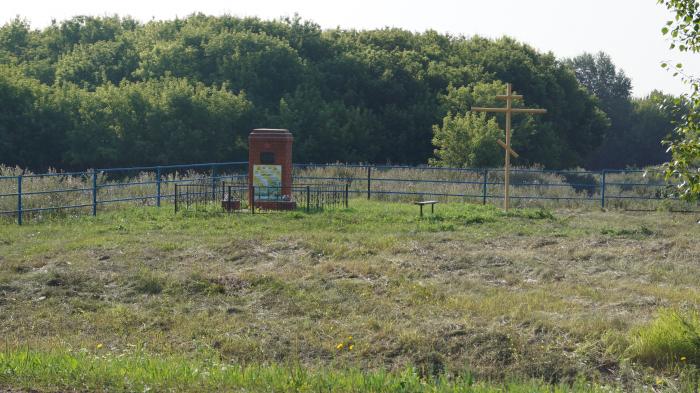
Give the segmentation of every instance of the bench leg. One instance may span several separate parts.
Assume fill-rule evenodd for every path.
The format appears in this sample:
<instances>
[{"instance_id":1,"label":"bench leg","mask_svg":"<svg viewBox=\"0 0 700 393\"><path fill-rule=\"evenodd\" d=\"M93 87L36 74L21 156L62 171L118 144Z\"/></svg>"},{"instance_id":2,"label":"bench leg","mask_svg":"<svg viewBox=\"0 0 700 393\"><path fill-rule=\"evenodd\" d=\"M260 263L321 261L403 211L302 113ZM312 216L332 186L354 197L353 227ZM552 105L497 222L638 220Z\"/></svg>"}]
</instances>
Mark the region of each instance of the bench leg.
<instances>
[{"instance_id":1,"label":"bench leg","mask_svg":"<svg viewBox=\"0 0 700 393\"><path fill-rule=\"evenodd\" d=\"M431 204L431 214L434 214L434 204Z\"/></svg>"}]
</instances>

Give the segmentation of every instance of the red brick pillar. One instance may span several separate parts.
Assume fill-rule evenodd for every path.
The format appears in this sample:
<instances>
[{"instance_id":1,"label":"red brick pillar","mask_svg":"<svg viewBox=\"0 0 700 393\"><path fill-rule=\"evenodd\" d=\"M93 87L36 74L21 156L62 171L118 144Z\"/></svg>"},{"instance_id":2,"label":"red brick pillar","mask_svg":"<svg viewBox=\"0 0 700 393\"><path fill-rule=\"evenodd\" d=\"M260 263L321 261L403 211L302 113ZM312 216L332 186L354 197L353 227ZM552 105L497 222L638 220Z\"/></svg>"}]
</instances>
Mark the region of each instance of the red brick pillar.
<instances>
[{"instance_id":1,"label":"red brick pillar","mask_svg":"<svg viewBox=\"0 0 700 393\"><path fill-rule=\"evenodd\" d=\"M258 197L255 201L255 207L272 210L295 209L295 202L291 200L292 194L292 152L293 136L287 129L254 129L249 135L249 164L248 177L249 191L255 186ZM253 202L253 193L249 192L249 204ZM271 187L264 187L266 183Z\"/></svg>"}]
</instances>

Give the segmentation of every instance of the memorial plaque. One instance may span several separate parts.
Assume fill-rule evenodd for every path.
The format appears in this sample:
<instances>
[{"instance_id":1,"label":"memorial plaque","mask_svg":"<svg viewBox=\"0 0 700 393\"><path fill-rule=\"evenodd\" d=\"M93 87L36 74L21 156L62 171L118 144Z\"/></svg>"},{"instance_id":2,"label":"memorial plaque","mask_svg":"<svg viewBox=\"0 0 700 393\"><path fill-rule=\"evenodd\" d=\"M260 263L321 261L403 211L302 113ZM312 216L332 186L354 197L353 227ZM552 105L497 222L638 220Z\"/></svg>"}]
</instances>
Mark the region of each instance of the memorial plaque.
<instances>
[{"instance_id":1,"label":"memorial plaque","mask_svg":"<svg viewBox=\"0 0 700 393\"><path fill-rule=\"evenodd\" d=\"M253 185L255 188L258 199L265 200L277 200L281 199L282 169L282 165L254 165L254 171Z\"/></svg>"}]
</instances>

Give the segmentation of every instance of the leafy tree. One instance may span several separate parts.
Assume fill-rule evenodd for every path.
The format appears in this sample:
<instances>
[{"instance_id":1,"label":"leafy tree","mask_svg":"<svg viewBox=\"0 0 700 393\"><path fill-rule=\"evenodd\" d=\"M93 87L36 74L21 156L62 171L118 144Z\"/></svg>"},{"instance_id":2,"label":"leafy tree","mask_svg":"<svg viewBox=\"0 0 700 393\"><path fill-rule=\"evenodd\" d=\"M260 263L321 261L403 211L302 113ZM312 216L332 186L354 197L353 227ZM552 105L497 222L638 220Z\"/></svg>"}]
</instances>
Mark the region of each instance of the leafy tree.
<instances>
[{"instance_id":1,"label":"leafy tree","mask_svg":"<svg viewBox=\"0 0 700 393\"><path fill-rule=\"evenodd\" d=\"M504 137L495 118L488 119L485 113L469 113L453 115L449 112L443 120L442 126L434 126L434 134L433 143L436 147L434 153L436 158L430 161L431 165L450 167L490 167L498 165L502 160L501 148L497 144L497 140Z\"/></svg>"},{"instance_id":2,"label":"leafy tree","mask_svg":"<svg viewBox=\"0 0 700 393\"><path fill-rule=\"evenodd\" d=\"M248 32L239 33L224 33L213 37L204 49L206 56L212 58L216 64L216 76L219 81L227 81L234 90L244 90L263 107L276 106L283 94L293 92L300 82L303 69L303 61L298 54L288 43L265 34L256 34Z\"/></svg>"},{"instance_id":3,"label":"leafy tree","mask_svg":"<svg viewBox=\"0 0 700 393\"><path fill-rule=\"evenodd\" d=\"M619 147L617 156L624 157L625 161L621 162L621 166L629 167L633 166L640 167L659 165L668 161L671 157L662 144L663 140L672 138L674 126L682 114L688 111L682 108L679 114L669 108L674 106L675 97L663 93L659 91L652 91L647 97L632 99L633 111L631 125L628 137L622 142L626 145Z\"/></svg>"},{"instance_id":4,"label":"leafy tree","mask_svg":"<svg viewBox=\"0 0 700 393\"><path fill-rule=\"evenodd\" d=\"M23 57L29 45L30 38L30 27L27 20L17 17L0 28L0 59L4 62L9 62Z\"/></svg>"},{"instance_id":5,"label":"leafy tree","mask_svg":"<svg viewBox=\"0 0 700 393\"><path fill-rule=\"evenodd\" d=\"M684 72L683 65L679 63L675 67L676 71L691 88L691 92L683 95L675 102L678 107L685 101L689 107L687 113L682 116L676 129L676 140L669 141L669 150L672 155L672 161L668 163L666 173L668 178L679 180L677 190L679 195L688 200L697 200L700 196L700 79ZM667 22L666 26L661 30L664 35L670 35L673 40L671 47L683 52L700 53L700 2L693 0L657 0L675 14L675 19ZM668 69L668 64L661 65Z\"/></svg>"},{"instance_id":6,"label":"leafy tree","mask_svg":"<svg viewBox=\"0 0 700 393\"><path fill-rule=\"evenodd\" d=\"M631 81L622 70L618 70L609 55L600 52L595 55L585 53L566 62L573 68L578 81L592 94L598 99L599 105L610 121L610 126L606 131L600 146L585 158L586 167L590 169L615 168L624 167L625 157L634 154L624 147L628 145L629 133L632 123L632 116L633 108L631 96ZM624 149L621 153L620 148Z\"/></svg>"},{"instance_id":7,"label":"leafy tree","mask_svg":"<svg viewBox=\"0 0 700 393\"><path fill-rule=\"evenodd\" d=\"M80 85L89 90L95 90L98 86L110 83L117 84L124 79L128 80L138 64L138 59L131 43L121 40L117 41L100 41L93 44L81 44L76 46L56 63L55 75L58 82L71 82Z\"/></svg>"},{"instance_id":8,"label":"leafy tree","mask_svg":"<svg viewBox=\"0 0 700 393\"><path fill-rule=\"evenodd\" d=\"M54 102L54 98L49 88L35 80L25 77L20 70L5 66L0 66L0 120L0 156L5 165L18 165L35 169L61 165L61 154L65 147L65 142L63 136L64 131L68 126L66 115Z\"/></svg>"},{"instance_id":9,"label":"leafy tree","mask_svg":"<svg viewBox=\"0 0 700 393\"><path fill-rule=\"evenodd\" d=\"M610 56L603 52L600 52L595 55L589 53L585 53L567 61L572 67L578 80L593 94L600 100L601 107L607 114L615 114L629 112L632 85L631 81L625 74L623 70L618 70L614 64Z\"/></svg>"},{"instance_id":10,"label":"leafy tree","mask_svg":"<svg viewBox=\"0 0 700 393\"><path fill-rule=\"evenodd\" d=\"M541 107L548 110L547 115L535 117L532 121L536 124L535 131L527 137L528 143L519 152L524 159L524 163L539 163L549 167L571 167L582 165L584 157L600 145L607 127L607 120L605 115L599 108L593 97L579 84L569 66L555 58L551 53L541 54L534 49L507 37L493 41L485 38L476 37L458 44L463 48L465 58L481 67L485 73L498 80L511 82L518 91L525 96L527 105ZM527 157L533 161L526 162Z\"/></svg>"},{"instance_id":11,"label":"leafy tree","mask_svg":"<svg viewBox=\"0 0 700 393\"><path fill-rule=\"evenodd\" d=\"M470 112L472 105L493 106L497 104L496 95L502 94L506 87L504 83L497 81L490 83L478 83L474 85L457 88L449 85L447 94L442 98L443 105L447 111L441 126L435 125L433 129L433 144L436 148L434 152L435 158L429 162L433 165L451 167L485 167L496 166L502 163L502 149L497 143L498 138L504 139L504 132L500 129L496 117L482 113L477 114Z\"/></svg>"},{"instance_id":12,"label":"leafy tree","mask_svg":"<svg viewBox=\"0 0 700 393\"><path fill-rule=\"evenodd\" d=\"M216 88L178 78L167 78L141 83L125 82L118 86L111 85L101 86L94 92L89 92L69 86L65 87L67 98L76 109L75 122L67 134L68 143L72 146L65 159L70 166L81 167L128 165L138 162L146 164L162 164L174 162L195 162L205 159L224 161L233 157L242 158L242 153L233 142L243 136L251 128L250 117L252 106L245 96L232 94L224 87Z\"/></svg>"}]
</instances>

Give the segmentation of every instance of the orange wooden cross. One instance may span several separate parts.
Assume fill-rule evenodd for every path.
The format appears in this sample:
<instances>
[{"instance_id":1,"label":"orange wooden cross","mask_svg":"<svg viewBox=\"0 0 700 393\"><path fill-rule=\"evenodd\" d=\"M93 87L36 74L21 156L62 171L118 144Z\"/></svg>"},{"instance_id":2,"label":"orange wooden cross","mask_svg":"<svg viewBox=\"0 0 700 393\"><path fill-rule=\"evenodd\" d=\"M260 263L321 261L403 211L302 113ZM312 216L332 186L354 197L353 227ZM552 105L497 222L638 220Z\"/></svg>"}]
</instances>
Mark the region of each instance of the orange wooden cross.
<instances>
[{"instance_id":1,"label":"orange wooden cross","mask_svg":"<svg viewBox=\"0 0 700 393\"><path fill-rule=\"evenodd\" d=\"M472 107L471 110L475 112L505 113L506 121L505 133L506 135L506 141L504 142L499 139L498 142L505 150L505 170L504 181L505 185L504 208L508 212L509 206L510 164L510 156L512 155L516 158L520 156L511 148L510 142L511 140L511 113L545 114L547 111L544 109L513 108L512 104L513 100L518 99L522 100L523 96L512 94L512 85L508 82L506 95L497 95L496 98L506 101L506 108L492 108Z\"/></svg>"}]
</instances>

